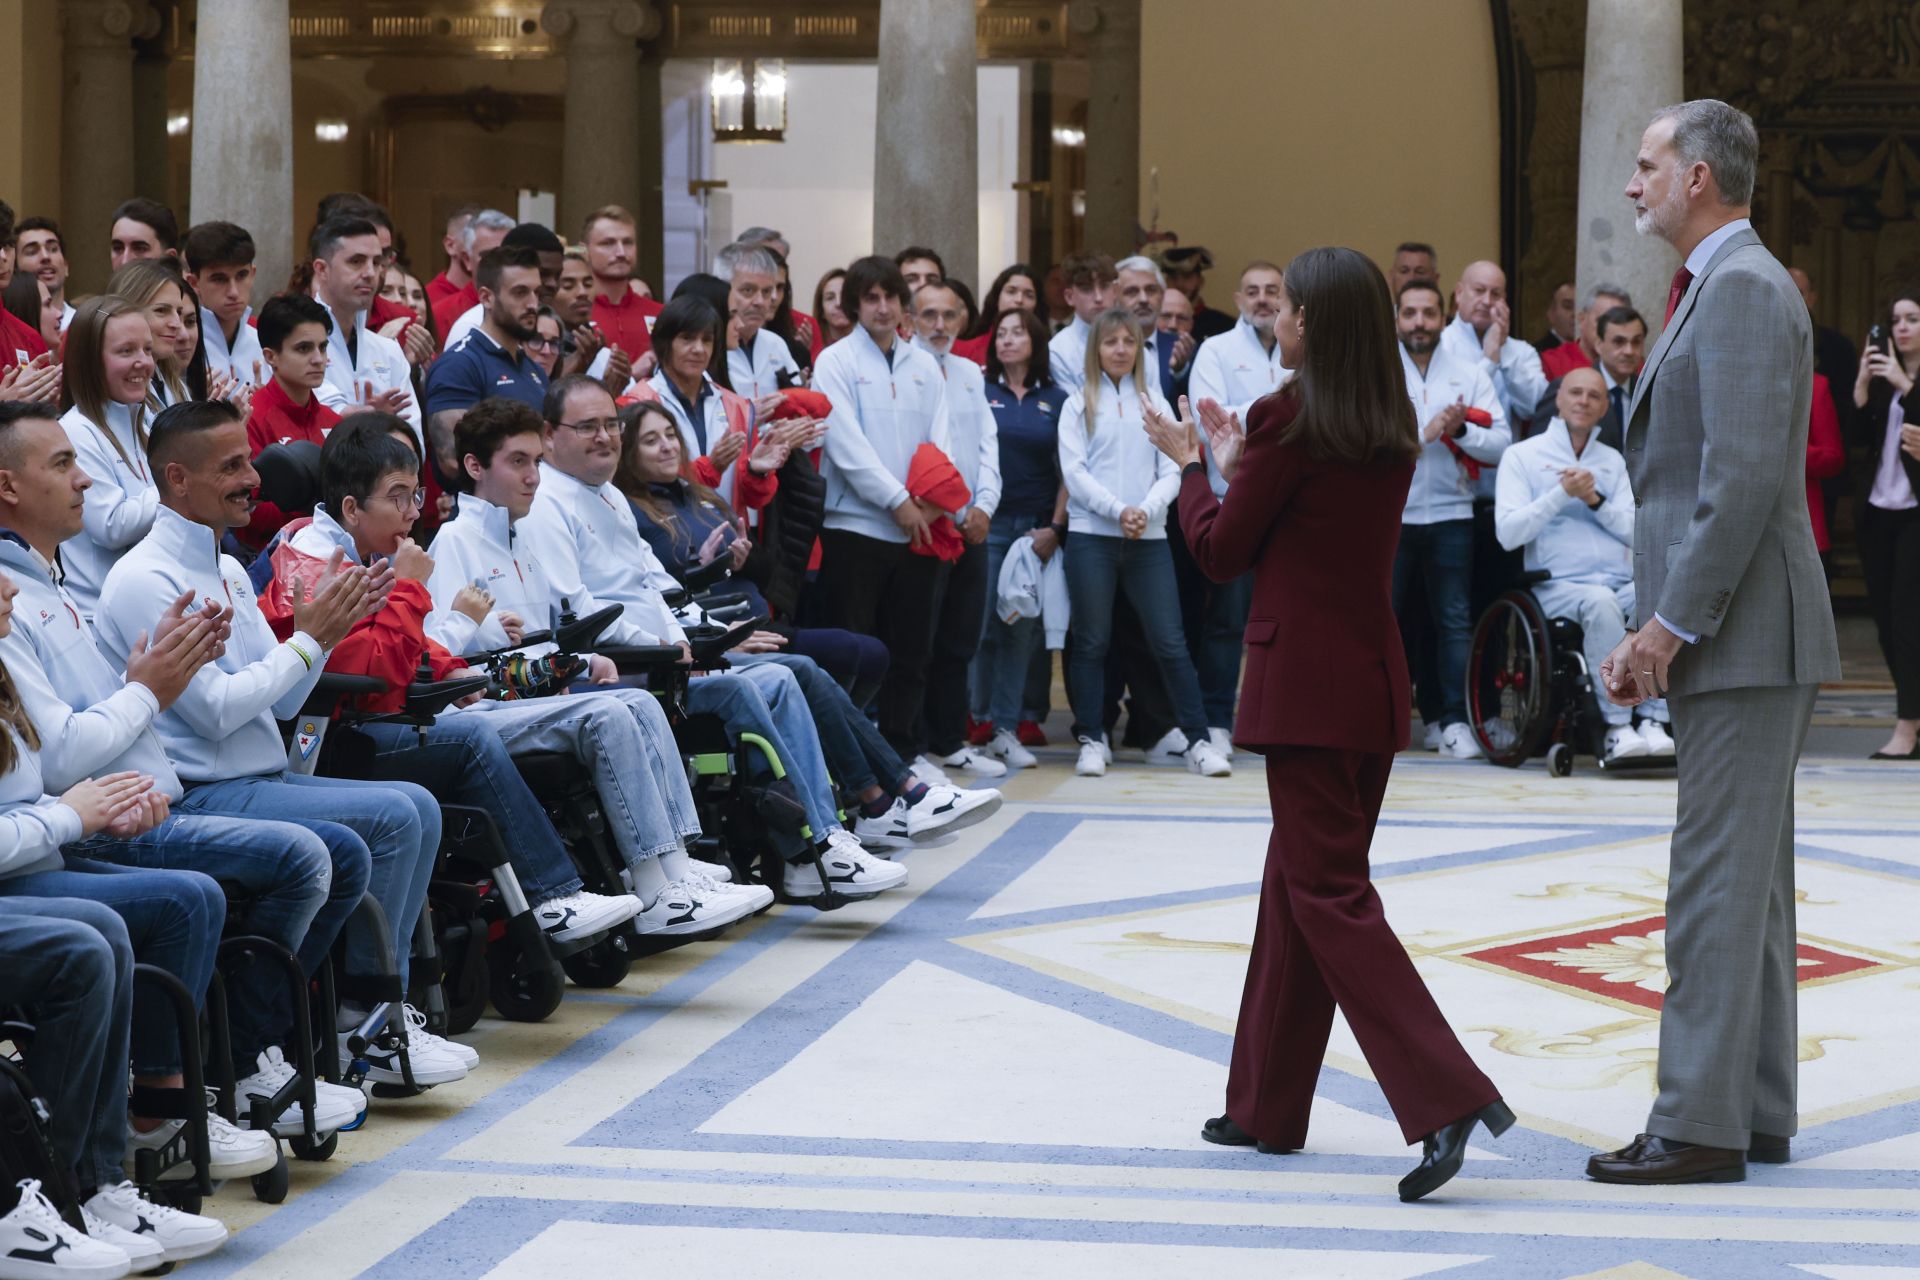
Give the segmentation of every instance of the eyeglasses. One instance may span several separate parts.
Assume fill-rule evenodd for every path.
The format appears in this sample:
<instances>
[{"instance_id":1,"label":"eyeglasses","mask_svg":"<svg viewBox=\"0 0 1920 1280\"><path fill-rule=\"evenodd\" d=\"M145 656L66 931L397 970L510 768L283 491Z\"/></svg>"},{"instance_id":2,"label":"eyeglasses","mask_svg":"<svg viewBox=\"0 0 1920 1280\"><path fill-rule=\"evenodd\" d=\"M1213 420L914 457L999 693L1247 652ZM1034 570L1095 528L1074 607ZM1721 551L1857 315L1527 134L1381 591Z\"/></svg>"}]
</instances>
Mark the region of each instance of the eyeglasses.
<instances>
[{"instance_id":1,"label":"eyeglasses","mask_svg":"<svg viewBox=\"0 0 1920 1280\"><path fill-rule=\"evenodd\" d=\"M618 418L604 418L583 420L576 422L562 422L554 425L570 429L582 438L593 438L603 432L610 437L617 437L622 434L623 424Z\"/></svg>"},{"instance_id":2,"label":"eyeglasses","mask_svg":"<svg viewBox=\"0 0 1920 1280\"><path fill-rule=\"evenodd\" d=\"M551 338L537 335L524 340L523 345L533 350L557 350L562 344L562 340L557 337Z\"/></svg>"},{"instance_id":3,"label":"eyeglasses","mask_svg":"<svg viewBox=\"0 0 1920 1280\"><path fill-rule=\"evenodd\" d=\"M391 491L383 496L397 509L404 512L410 509L424 509L426 501L426 490L422 487L407 491Z\"/></svg>"}]
</instances>

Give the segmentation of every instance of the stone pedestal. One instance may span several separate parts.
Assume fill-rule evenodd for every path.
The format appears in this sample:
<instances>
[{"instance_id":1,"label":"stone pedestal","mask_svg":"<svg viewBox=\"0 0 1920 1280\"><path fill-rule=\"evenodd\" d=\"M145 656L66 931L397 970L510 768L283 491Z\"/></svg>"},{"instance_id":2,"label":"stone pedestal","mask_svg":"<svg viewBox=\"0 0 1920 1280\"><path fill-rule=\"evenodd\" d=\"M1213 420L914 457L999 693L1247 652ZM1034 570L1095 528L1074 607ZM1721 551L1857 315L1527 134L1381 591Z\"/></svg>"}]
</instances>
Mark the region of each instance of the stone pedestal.
<instances>
[{"instance_id":1,"label":"stone pedestal","mask_svg":"<svg viewBox=\"0 0 1920 1280\"><path fill-rule=\"evenodd\" d=\"M940 253L950 274L977 289L984 284L979 275L976 13L972 0L882 0L879 35L873 252L889 256L910 245L925 245Z\"/></svg>"},{"instance_id":2,"label":"stone pedestal","mask_svg":"<svg viewBox=\"0 0 1920 1280\"><path fill-rule=\"evenodd\" d=\"M293 206L293 125L291 95L289 0L199 0L191 136L191 223L224 219L250 230L257 247L257 299L272 295L289 278L298 239L306 231L305 220L295 218Z\"/></svg>"},{"instance_id":3,"label":"stone pedestal","mask_svg":"<svg viewBox=\"0 0 1920 1280\"><path fill-rule=\"evenodd\" d=\"M109 248L112 210L134 194L133 40L157 34L160 18L143 0L68 0L61 8L64 59L61 147L62 228L70 267L69 298L101 291L110 272Z\"/></svg>"},{"instance_id":4,"label":"stone pedestal","mask_svg":"<svg viewBox=\"0 0 1920 1280\"><path fill-rule=\"evenodd\" d=\"M1577 274L1580 291L1601 280L1625 285L1650 326L1649 345L1660 330L1677 255L1663 240L1635 232L1633 206L1622 193L1631 179L1641 139L1654 111L1682 100L1682 0L1588 0L1581 131Z\"/></svg>"},{"instance_id":5,"label":"stone pedestal","mask_svg":"<svg viewBox=\"0 0 1920 1280\"><path fill-rule=\"evenodd\" d=\"M659 14L638 0L552 0L542 12L542 26L564 44L566 71L561 189L555 231L570 241L580 238L584 216L606 204L619 204L636 214L642 276L649 261L658 261L661 231L658 192L660 108L656 73L652 98L642 93L641 56L635 42L652 37L659 29ZM645 198L644 169L656 174L651 204ZM658 288L658 276L648 281Z\"/></svg>"},{"instance_id":6,"label":"stone pedestal","mask_svg":"<svg viewBox=\"0 0 1920 1280\"><path fill-rule=\"evenodd\" d=\"M1141 0L1076 0L1070 11L1073 26L1087 37L1090 80L1085 150L1086 204L1083 239L1086 248L1104 251L1118 259L1135 252L1139 224L1141 33Z\"/></svg>"}]
</instances>

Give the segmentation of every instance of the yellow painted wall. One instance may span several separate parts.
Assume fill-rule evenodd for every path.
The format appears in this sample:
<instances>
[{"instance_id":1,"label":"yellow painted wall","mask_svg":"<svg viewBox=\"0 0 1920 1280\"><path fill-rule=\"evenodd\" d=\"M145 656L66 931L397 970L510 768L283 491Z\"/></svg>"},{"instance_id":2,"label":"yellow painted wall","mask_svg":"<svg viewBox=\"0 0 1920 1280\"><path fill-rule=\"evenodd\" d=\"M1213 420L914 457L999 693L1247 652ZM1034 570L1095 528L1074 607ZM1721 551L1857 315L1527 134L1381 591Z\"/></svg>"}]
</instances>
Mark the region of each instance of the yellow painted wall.
<instances>
[{"instance_id":1,"label":"yellow painted wall","mask_svg":"<svg viewBox=\"0 0 1920 1280\"><path fill-rule=\"evenodd\" d=\"M0 0L0 117L8 124L0 133L0 197L12 205L18 216L58 214L60 107L60 40L56 0Z\"/></svg>"},{"instance_id":2,"label":"yellow painted wall","mask_svg":"<svg viewBox=\"0 0 1920 1280\"><path fill-rule=\"evenodd\" d=\"M1449 286L1466 262L1499 252L1499 125L1495 51L1488 0L1144 0L1141 116L1142 222L1153 217L1153 172L1158 171L1159 226L1212 250L1218 265L1207 291L1210 303L1226 308L1240 265L1256 257L1284 262L1300 250L1322 244L1351 245L1386 265L1397 242L1417 238L1437 245L1443 279Z\"/></svg>"}]
</instances>

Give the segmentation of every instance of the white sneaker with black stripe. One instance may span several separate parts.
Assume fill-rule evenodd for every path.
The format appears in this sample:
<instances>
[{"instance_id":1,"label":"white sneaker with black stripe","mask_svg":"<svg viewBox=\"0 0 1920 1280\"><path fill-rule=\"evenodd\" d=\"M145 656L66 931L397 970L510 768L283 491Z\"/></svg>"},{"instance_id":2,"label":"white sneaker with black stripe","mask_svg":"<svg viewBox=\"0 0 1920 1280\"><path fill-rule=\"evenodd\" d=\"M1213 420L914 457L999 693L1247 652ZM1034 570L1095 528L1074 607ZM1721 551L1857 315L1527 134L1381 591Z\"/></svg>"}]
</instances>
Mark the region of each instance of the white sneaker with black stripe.
<instances>
[{"instance_id":1,"label":"white sneaker with black stripe","mask_svg":"<svg viewBox=\"0 0 1920 1280\"><path fill-rule=\"evenodd\" d=\"M19 1280L117 1280L130 1272L133 1262L127 1250L109 1241L91 1237L68 1224L42 1192L40 1180L29 1178L18 1181L19 1199L15 1207L0 1219L0 1275ZM157 1250L141 1247L146 1267L158 1265Z\"/></svg>"},{"instance_id":2,"label":"white sneaker with black stripe","mask_svg":"<svg viewBox=\"0 0 1920 1280\"><path fill-rule=\"evenodd\" d=\"M745 900L750 904L750 912L757 912L773 904L776 895L767 886L755 883L716 882L702 870L708 864L690 859L690 867L682 881L697 895L703 898L733 898Z\"/></svg>"},{"instance_id":3,"label":"white sneaker with black stripe","mask_svg":"<svg viewBox=\"0 0 1920 1280\"><path fill-rule=\"evenodd\" d=\"M132 1182L124 1181L116 1185L102 1188L81 1207L90 1235L100 1238L95 1231L95 1221L103 1222L126 1235L152 1243L161 1252L155 1262L173 1263L206 1256L224 1245L229 1235L227 1227L216 1219L157 1204L142 1197ZM109 1242L127 1248L120 1238L108 1235Z\"/></svg>"},{"instance_id":4,"label":"white sneaker with black stripe","mask_svg":"<svg viewBox=\"0 0 1920 1280\"><path fill-rule=\"evenodd\" d=\"M984 754L1004 764L1007 769L1014 770L1035 767L1039 761L1020 741L1012 730L1000 729L986 745L980 749Z\"/></svg>"},{"instance_id":5,"label":"white sneaker with black stripe","mask_svg":"<svg viewBox=\"0 0 1920 1280\"><path fill-rule=\"evenodd\" d=\"M1008 765L1002 761L969 745L963 744L960 749L949 755L936 757L937 763L946 768L961 769L983 778L1004 777L1008 771Z\"/></svg>"},{"instance_id":6,"label":"white sneaker with black stripe","mask_svg":"<svg viewBox=\"0 0 1920 1280\"><path fill-rule=\"evenodd\" d=\"M908 878L907 867L873 856L860 847L859 842L837 830L828 836L828 848L820 852L817 863L811 860L786 864L783 885L787 896L803 901L824 896L829 890L851 900L862 900L904 885Z\"/></svg>"},{"instance_id":7,"label":"white sneaker with black stripe","mask_svg":"<svg viewBox=\"0 0 1920 1280\"><path fill-rule=\"evenodd\" d=\"M934 760L924 754L915 757L910 766L911 771L919 781L929 786L940 786L955 787L954 781L945 773Z\"/></svg>"},{"instance_id":8,"label":"white sneaker with black stripe","mask_svg":"<svg viewBox=\"0 0 1920 1280\"><path fill-rule=\"evenodd\" d=\"M906 812L909 836L916 842L939 834L961 830L988 818L1000 808L1004 801L999 791L991 788L970 789L930 786L918 801L908 805Z\"/></svg>"},{"instance_id":9,"label":"white sneaker with black stripe","mask_svg":"<svg viewBox=\"0 0 1920 1280\"><path fill-rule=\"evenodd\" d=\"M533 908L535 920L551 939L562 942L602 932L631 919L643 909L639 900L630 894L602 895L583 890L549 899Z\"/></svg>"},{"instance_id":10,"label":"white sneaker with black stripe","mask_svg":"<svg viewBox=\"0 0 1920 1280\"><path fill-rule=\"evenodd\" d=\"M270 1046L256 1057L256 1071L237 1082L235 1096L236 1113L244 1117L249 1116L253 1097L272 1098L294 1077L294 1067L287 1062L279 1046ZM366 1097L362 1091L316 1079L314 1083L315 1097L314 1128L317 1135L334 1132L351 1123L367 1109ZM283 1137L303 1136L305 1131L302 1107L296 1102L288 1105L271 1127L274 1134Z\"/></svg>"},{"instance_id":11,"label":"white sneaker with black stripe","mask_svg":"<svg viewBox=\"0 0 1920 1280\"><path fill-rule=\"evenodd\" d=\"M856 817L853 830L856 838L868 851L879 851L902 847L910 843L911 835L907 804L903 798L895 798L888 809L880 815L870 817L863 814Z\"/></svg>"},{"instance_id":12,"label":"white sneaker with black stripe","mask_svg":"<svg viewBox=\"0 0 1920 1280\"><path fill-rule=\"evenodd\" d=\"M723 927L749 915L755 910L753 897L735 894L700 893L683 881L668 883L653 903L633 919L636 931L642 935L667 937L705 933Z\"/></svg>"},{"instance_id":13,"label":"white sneaker with black stripe","mask_svg":"<svg viewBox=\"0 0 1920 1280\"><path fill-rule=\"evenodd\" d=\"M716 883L723 885L733 883L733 874L731 868L726 865L689 858L689 863L694 870L700 872Z\"/></svg>"}]
</instances>

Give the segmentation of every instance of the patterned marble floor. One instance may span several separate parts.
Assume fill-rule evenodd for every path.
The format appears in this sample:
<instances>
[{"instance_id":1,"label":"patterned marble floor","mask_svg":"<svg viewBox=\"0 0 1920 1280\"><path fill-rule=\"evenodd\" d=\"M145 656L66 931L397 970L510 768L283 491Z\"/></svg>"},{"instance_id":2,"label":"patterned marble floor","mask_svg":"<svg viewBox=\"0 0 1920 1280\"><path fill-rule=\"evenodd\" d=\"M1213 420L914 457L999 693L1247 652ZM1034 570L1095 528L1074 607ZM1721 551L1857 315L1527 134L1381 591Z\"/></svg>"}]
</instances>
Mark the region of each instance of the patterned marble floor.
<instances>
[{"instance_id":1,"label":"patterned marble floor","mask_svg":"<svg viewBox=\"0 0 1920 1280\"><path fill-rule=\"evenodd\" d=\"M574 992L556 1018L536 1028L486 1020L471 1039L486 1061L470 1080L404 1103L383 1103L329 1164L295 1166L295 1195L272 1210L230 1187L210 1203L241 1232L194 1277L781 1277L1277 1277L1701 1278L1920 1278L1920 796L1910 768L1861 762L1880 712L1870 695L1835 691L1799 781L1803 1130L1792 1166L1755 1167L1747 1184L1650 1191L1598 1186L1579 1176L1586 1153L1632 1136L1650 1101L1663 966L1661 913L1672 778L1578 772L1570 780L1411 753L1399 761L1374 856L1390 916L1465 1043L1521 1115L1519 1127L1480 1150L1434 1203L1399 1205L1393 1184L1412 1163L1343 1024L1335 1030L1307 1152L1282 1159L1204 1145L1196 1126L1218 1108L1268 823L1257 759L1223 783L1127 763L1103 780L1075 779L1062 751L1007 783L1007 806L988 824L910 855L910 891L829 915L777 910L746 930L648 963L613 993Z\"/></svg>"}]
</instances>

